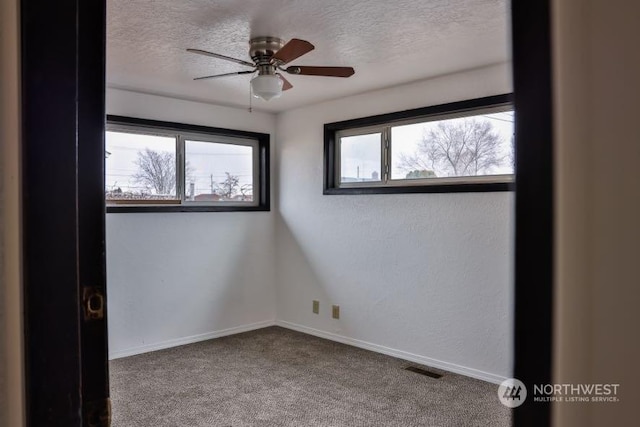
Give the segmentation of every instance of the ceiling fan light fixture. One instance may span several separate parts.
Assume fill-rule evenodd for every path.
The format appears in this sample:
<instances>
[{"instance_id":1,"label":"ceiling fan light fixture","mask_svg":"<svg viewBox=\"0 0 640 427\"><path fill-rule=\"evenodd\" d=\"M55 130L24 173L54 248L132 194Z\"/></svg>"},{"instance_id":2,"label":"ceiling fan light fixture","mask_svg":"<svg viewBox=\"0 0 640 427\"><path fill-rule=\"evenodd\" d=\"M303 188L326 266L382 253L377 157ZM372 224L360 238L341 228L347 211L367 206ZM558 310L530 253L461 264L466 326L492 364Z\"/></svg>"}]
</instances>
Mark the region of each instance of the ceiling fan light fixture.
<instances>
[{"instance_id":1,"label":"ceiling fan light fixture","mask_svg":"<svg viewBox=\"0 0 640 427\"><path fill-rule=\"evenodd\" d=\"M261 98L268 102L271 99L280 97L282 93L283 81L279 76L271 74L272 75L259 75L251 80L251 86L253 94L256 98Z\"/></svg>"}]
</instances>

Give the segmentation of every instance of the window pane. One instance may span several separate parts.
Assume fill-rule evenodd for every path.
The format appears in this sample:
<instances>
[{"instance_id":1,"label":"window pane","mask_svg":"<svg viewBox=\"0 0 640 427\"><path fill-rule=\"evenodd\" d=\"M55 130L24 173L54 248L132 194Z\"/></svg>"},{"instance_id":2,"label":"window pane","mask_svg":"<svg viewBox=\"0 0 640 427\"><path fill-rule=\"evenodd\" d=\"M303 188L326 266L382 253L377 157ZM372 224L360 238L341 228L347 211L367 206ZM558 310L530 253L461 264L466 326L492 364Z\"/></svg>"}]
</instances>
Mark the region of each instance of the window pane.
<instances>
[{"instance_id":1,"label":"window pane","mask_svg":"<svg viewBox=\"0 0 640 427\"><path fill-rule=\"evenodd\" d=\"M185 167L185 200L195 202L253 202L253 146L186 140L185 145L186 162Z\"/></svg>"},{"instance_id":2,"label":"window pane","mask_svg":"<svg viewBox=\"0 0 640 427\"><path fill-rule=\"evenodd\" d=\"M391 132L391 179L415 179L445 177L491 175L512 174L514 169L513 141L514 129L514 111L503 112L392 127Z\"/></svg>"},{"instance_id":3,"label":"window pane","mask_svg":"<svg viewBox=\"0 0 640 427\"><path fill-rule=\"evenodd\" d=\"M381 180L381 133L372 133L374 134L359 135L340 138L340 157L341 183L360 182L375 182Z\"/></svg>"},{"instance_id":4,"label":"window pane","mask_svg":"<svg viewBox=\"0 0 640 427\"><path fill-rule=\"evenodd\" d=\"M107 200L171 200L177 198L176 189L176 140L172 137L168 137L121 132L107 131L105 137L105 156L106 172L105 179Z\"/></svg>"}]
</instances>

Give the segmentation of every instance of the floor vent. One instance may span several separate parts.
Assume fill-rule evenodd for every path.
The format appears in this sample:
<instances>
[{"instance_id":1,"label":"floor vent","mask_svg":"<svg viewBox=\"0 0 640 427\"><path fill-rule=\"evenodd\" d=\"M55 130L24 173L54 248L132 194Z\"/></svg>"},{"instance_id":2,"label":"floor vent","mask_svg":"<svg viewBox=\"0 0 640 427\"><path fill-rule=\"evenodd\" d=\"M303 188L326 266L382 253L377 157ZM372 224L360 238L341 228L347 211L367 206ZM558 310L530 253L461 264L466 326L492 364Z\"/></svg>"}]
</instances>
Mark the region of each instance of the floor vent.
<instances>
[{"instance_id":1,"label":"floor vent","mask_svg":"<svg viewBox=\"0 0 640 427\"><path fill-rule=\"evenodd\" d=\"M423 375L433 378L438 379L442 377L442 375L420 368L412 366L410 366L403 369L409 371Z\"/></svg>"}]
</instances>

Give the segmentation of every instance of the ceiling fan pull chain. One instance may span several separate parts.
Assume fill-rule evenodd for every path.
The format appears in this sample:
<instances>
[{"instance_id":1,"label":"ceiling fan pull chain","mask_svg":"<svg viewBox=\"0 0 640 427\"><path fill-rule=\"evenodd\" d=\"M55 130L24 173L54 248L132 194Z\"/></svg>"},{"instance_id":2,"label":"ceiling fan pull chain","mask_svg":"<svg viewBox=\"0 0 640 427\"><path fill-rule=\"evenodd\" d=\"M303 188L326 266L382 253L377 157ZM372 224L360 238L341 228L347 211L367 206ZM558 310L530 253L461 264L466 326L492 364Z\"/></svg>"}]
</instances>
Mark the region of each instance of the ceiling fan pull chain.
<instances>
[{"instance_id":1,"label":"ceiling fan pull chain","mask_svg":"<svg viewBox=\"0 0 640 427\"><path fill-rule=\"evenodd\" d=\"M253 97L251 84L249 81L249 110L248 108L249 113L252 113L252 99Z\"/></svg>"}]
</instances>

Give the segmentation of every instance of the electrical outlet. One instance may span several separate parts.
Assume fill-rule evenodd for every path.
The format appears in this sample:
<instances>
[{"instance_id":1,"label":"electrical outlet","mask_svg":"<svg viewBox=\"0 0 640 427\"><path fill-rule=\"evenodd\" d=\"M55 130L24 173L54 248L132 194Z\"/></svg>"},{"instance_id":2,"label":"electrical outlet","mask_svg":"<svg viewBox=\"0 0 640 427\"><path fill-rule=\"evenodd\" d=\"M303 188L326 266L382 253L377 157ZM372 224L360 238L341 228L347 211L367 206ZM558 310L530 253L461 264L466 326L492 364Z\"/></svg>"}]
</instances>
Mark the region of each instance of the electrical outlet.
<instances>
[{"instance_id":1,"label":"electrical outlet","mask_svg":"<svg viewBox=\"0 0 640 427\"><path fill-rule=\"evenodd\" d=\"M332 308L332 318L337 319L339 319L340 315L340 307L337 305L333 305Z\"/></svg>"},{"instance_id":2,"label":"electrical outlet","mask_svg":"<svg viewBox=\"0 0 640 427\"><path fill-rule=\"evenodd\" d=\"M319 301L317 300L313 300L313 307L312 309L314 314L319 314Z\"/></svg>"}]
</instances>

